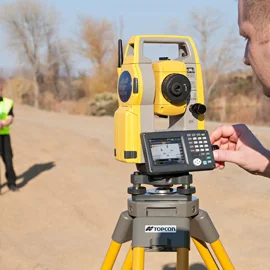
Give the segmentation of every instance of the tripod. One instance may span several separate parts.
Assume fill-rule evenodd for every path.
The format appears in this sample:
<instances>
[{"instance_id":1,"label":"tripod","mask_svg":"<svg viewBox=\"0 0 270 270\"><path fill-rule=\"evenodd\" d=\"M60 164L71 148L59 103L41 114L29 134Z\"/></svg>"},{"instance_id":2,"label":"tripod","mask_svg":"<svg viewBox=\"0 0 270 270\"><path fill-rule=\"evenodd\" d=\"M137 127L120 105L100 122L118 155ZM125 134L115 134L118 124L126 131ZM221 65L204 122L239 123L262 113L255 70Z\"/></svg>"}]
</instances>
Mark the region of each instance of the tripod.
<instances>
[{"instance_id":1,"label":"tripod","mask_svg":"<svg viewBox=\"0 0 270 270\"><path fill-rule=\"evenodd\" d=\"M122 244L131 241L131 244L121 270L143 270L145 251L160 252L176 252L176 260L177 270L185 270L189 269L189 261L190 239L192 239L205 264L209 270L215 270L219 268L206 243L210 245L222 269L230 270L234 268L219 238L219 235L207 212L199 209L199 200L192 195L196 190L192 185L192 175L188 173L181 175L170 177L151 177L146 174L136 172L130 176L133 186L128 188L128 193L132 195L128 200L128 210L121 213L112 236L112 240L102 265L101 270L112 270ZM148 191L141 184L151 185L156 188ZM174 189L172 185L181 185Z\"/></svg>"}]
</instances>

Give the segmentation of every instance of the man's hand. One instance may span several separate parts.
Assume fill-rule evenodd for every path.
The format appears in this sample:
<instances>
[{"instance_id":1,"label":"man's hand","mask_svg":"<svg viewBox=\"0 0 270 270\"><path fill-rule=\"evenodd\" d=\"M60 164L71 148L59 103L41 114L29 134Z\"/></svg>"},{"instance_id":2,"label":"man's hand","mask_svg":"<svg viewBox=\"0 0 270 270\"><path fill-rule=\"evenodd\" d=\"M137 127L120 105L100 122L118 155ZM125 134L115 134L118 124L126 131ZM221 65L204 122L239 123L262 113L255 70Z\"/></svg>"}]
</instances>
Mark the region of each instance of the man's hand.
<instances>
[{"instance_id":1,"label":"man's hand","mask_svg":"<svg viewBox=\"0 0 270 270\"><path fill-rule=\"evenodd\" d=\"M214 151L214 155L216 162L216 167L222 170L225 166L225 162L230 162L236 164L250 173L254 174L258 174L263 176L270 177L270 151L264 148L263 146L246 125L238 124L239 125L227 126L222 126L216 129L210 136L210 138L212 145L218 145L220 149Z\"/></svg>"}]
</instances>

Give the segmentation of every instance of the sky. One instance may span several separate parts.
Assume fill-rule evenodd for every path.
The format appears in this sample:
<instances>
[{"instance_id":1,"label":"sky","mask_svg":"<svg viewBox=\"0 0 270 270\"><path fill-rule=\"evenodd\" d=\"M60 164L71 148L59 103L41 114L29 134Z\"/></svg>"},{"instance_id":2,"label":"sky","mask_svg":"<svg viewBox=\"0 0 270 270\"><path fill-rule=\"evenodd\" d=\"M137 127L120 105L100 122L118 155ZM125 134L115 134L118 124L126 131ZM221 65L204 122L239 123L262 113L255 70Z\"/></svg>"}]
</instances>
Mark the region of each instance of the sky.
<instances>
[{"instance_id":1,"label":"sky","mask_svg":"<svg viewBox=\"0 0 270 270\"><path fill-rule=\"evenodd\" d=\"M121 17L124 23L123 36L116 37L127 41L131 36L141 34L172 34L169 32L169 26L172 21L179 23L179 25L185 25L191 23L190 12L196 10L209 9L209 15L213 14L211 10L217 10L223 25L221 32L215 36L215 42L217 45L231 27L234 35L238 36L237 11L237 1L233 0L191 0L187 1L179 0L139 0L135 1L113 0L78 0L74 1L60 0L46 0L47 4L52 6L60 12L60 22L61 20L60 30L61 36L65 38L74 38L77 27L77 20L79 16L86 15L93 16L96 18L105 18L117 22ZM19 62L15 53L9 50L6 44L5 36L1 28L0 30L0 60L0 69L5 68L11 68L16 66ZM242 56L244 49L244 40L238 37L242 48L236 51L236 57L239 57L239 66L241 67ZM88 69L89 63L78 58L76 61L76 68L81 69ZM180 34L189 35L191 29L184 28ZM11 0L6 1L0 0L0 4L6 2L10 2Z\"/></svg>"}]
</instances>

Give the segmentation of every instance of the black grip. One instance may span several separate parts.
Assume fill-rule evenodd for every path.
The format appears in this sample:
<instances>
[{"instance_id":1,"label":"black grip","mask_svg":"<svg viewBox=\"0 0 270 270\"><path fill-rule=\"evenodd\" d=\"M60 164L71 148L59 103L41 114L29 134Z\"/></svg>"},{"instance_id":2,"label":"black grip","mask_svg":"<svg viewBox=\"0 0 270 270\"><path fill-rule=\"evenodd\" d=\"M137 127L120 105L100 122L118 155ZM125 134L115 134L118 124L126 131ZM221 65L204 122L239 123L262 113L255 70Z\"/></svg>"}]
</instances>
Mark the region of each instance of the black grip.
<instances>
[{"instance_id":1,"label":"black grip","mask_svg":"<svg viewBox=\"0 0 270 270\"><path fill-rule=\"evenodd\" d=\"M212 145L212 149L213 151L218 150L219 150L219 146L217 145Z\"/></svg>"}]
</instances>

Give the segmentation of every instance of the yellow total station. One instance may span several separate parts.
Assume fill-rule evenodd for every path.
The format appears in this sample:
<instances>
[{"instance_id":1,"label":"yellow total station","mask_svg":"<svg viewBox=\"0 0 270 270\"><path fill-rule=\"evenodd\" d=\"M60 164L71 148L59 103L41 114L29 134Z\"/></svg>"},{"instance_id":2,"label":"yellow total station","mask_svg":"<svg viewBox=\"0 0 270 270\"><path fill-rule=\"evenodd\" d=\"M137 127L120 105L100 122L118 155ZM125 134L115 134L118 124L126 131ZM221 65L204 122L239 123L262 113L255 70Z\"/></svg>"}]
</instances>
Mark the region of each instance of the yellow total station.
<instances>
[{"instance_id":1,"label":"yellow total station","mask_svg":"<svg viewBox=\"0 0 270 270\"><path fill-rule=\"evenodd\" d=\"M204 115L206 108L204 105L204 93L201 67L196 47L192 39L186 36L156 35L141 35L131 37L123 54L122 40L119 40L118 47L118 78L117 89L119 106L114 116L114 150L115 158L120 161L129 163L144 164L144 158L141 143L140 134L143 132L155 132L155 117L164 117L169 118L168 130L185 130L204 129ZM177 48L177 55L174 59L170 59L166 56L160 56L157 61L153 61L145 56L145 46L148 44L171 44Z\"/></svg>"}]
</instances>

